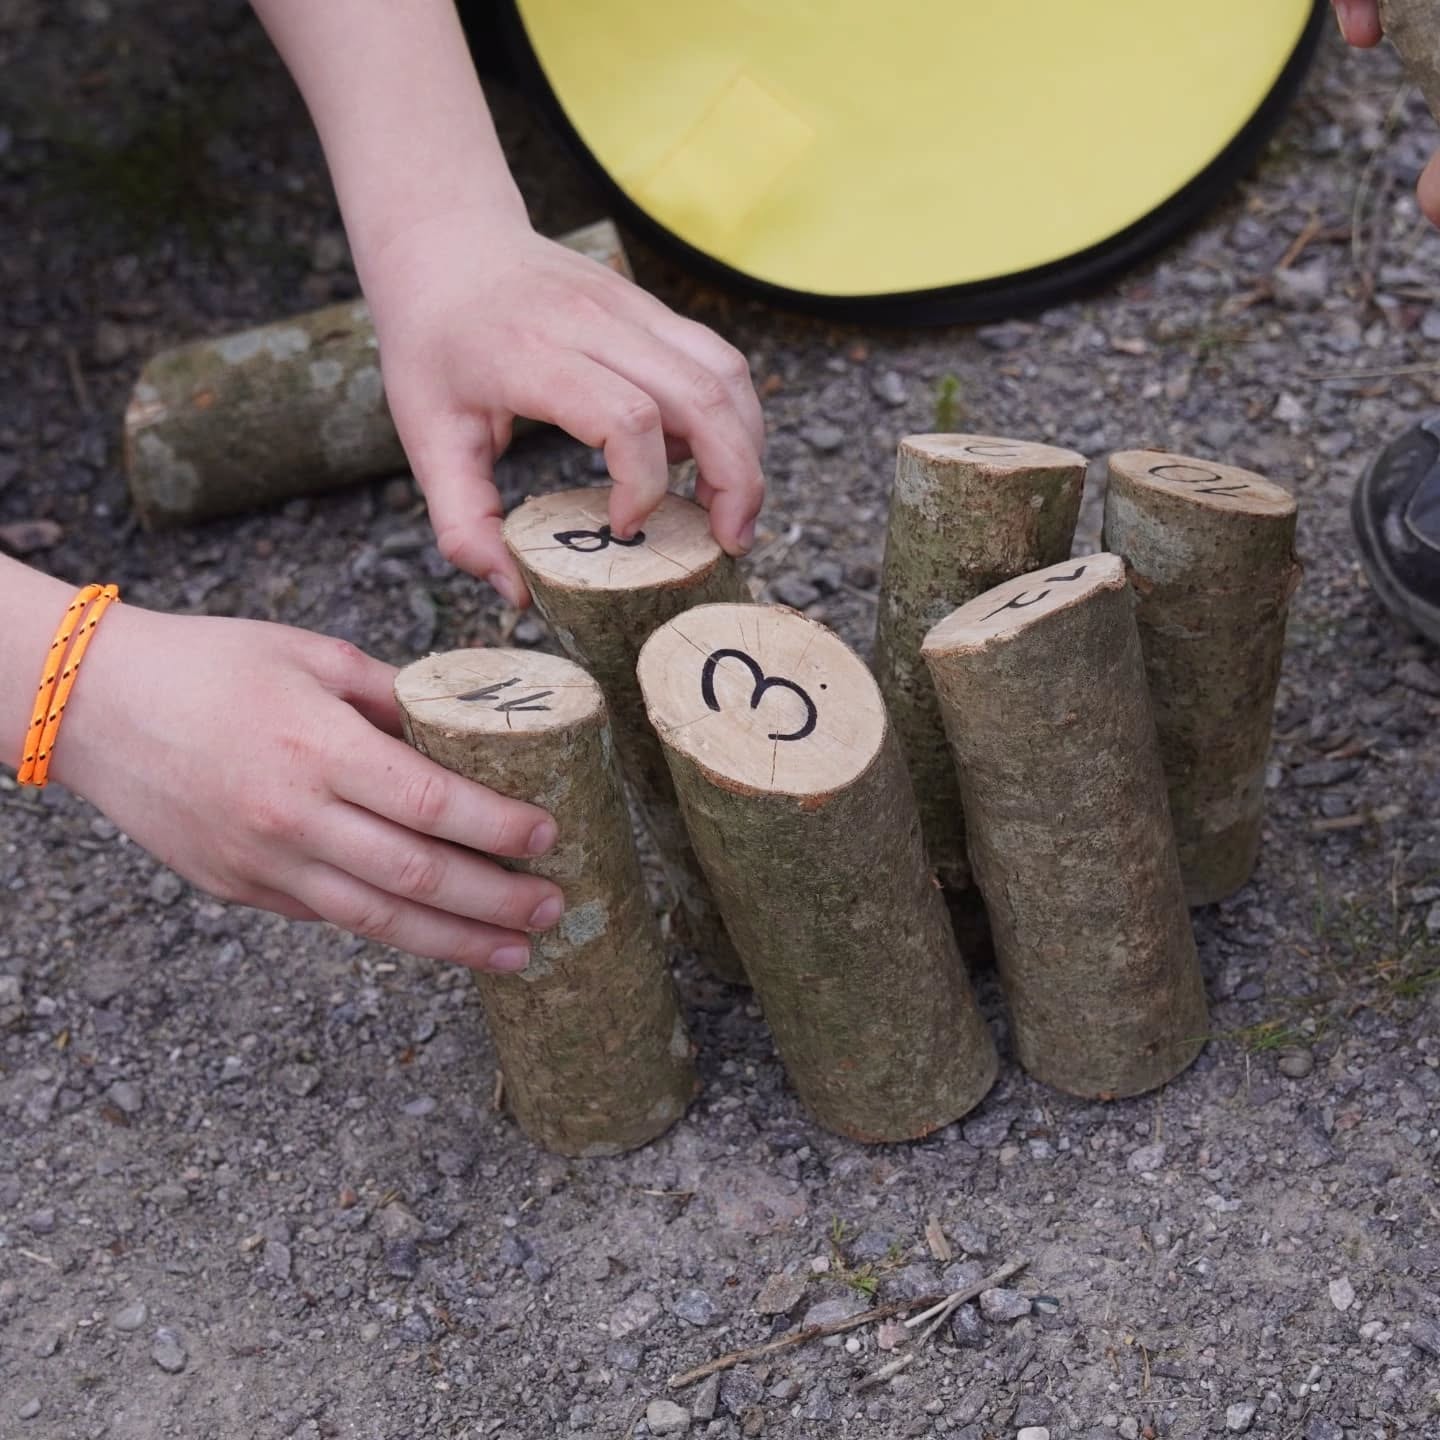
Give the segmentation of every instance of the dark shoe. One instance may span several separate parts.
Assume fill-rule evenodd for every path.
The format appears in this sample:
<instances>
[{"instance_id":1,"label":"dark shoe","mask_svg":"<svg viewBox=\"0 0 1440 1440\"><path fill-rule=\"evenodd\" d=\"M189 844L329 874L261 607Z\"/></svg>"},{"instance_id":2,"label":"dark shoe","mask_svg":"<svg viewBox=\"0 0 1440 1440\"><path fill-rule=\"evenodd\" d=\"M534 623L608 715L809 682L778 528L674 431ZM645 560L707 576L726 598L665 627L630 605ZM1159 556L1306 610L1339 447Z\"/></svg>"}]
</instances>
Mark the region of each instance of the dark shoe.
<instances>
[{"instance_id":1,"label":"dark shoe","mask_svg":"<svg viewBox=\"0 0 1440 1440\"><path fill-rule=\"evenodd\" d=\"M1440 645L1440 417L1437 413L1401 435L1376 458L1361 477L1352 500L1351 517L1362 562L1375 591L1389 610Z\"/></svg>"}]
</instances>

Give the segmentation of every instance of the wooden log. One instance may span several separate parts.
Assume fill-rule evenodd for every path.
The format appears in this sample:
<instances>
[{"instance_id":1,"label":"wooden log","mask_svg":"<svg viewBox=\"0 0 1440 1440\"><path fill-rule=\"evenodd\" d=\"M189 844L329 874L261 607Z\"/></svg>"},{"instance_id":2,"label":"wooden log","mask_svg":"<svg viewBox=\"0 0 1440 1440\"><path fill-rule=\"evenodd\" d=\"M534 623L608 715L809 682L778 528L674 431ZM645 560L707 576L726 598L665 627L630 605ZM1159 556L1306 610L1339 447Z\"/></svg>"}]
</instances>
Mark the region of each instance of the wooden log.
<instances>
[{"instance_id":1,"label":"wooden log","mask_svg":"<svg viewBox=\"0 0 1440 1440\"><path fill-rule=\"evenodd\" d=\"M648 721L635 669L642 646L656 628L698 603L748 602L749 596L736 566L713 539L705 510L678 496L667 496L635 538L615 542L607 526L608 488L589 488L533 497L510 513L503 532L537 603L566 652L599 680L609 706L623 773L659 855L660 862L677 903L673 913L677 937L697 951L715 976L731 984L747 984L742 966L726 933L685 829L661 746Z\"/></svg>"},{"instance_id":2,"label":"wooden log","mask_svg":"<svg viewBox=\"0 0 1440 1440\"><path fill-rule=\"evenodd\" d=\"M799 1095L823 1125L857 1140L896 1141L920 1136L961 1116L981 1101L996 1076L994 1045L977 1009L942 898L926 863L911 786L877 686L862 661L826 628L783 606L709 605L691 610L657 630L640 653L639 678L651 721L660 737L697 853Z\"/></svg>"},{"instance_id":3,"label":"wooden log","mask_svg":"<svg viewBox=\"0 0 1440 1440\"><path fill-rule=\"evenodd\" d=\"M496 648L433 655L400 671L395 686L409 743L444 766L499 792L545 807L556 820L559 841L548 855L512 866L554 880L564 891L567 911L553 930L533 937L530 964L520 974L476 974L504 1077L505 1097L522 1127L539 1145L569 1156L616 1154L655 1139L679 1119L696 1088L691 1051L645 889L613 754L608 718L600 689L577 665L554 655Z\"/></svg>"},{"instance_id":4,"label":"wooden log","mask_svg":"<svg viewBox=\"0 0 1440 1440\"><path fill-rule=\"evenodd\" d=\"M161 352L145 365L129 400L123 421L125 462L134 509L147 529L189 523L408 470L408 464L385 402L373 323L365 301L353 301L223 337L196 342ZM561 243L628 276L628 263L613 223L605 221L561 237Z\"/></svg>"},{"instance_id":5,"label":"wooden log","mask_svg":"<svg viewBox=\"0 0 1440 1440\"><path fill-rule=\"evenodd\" d=\"M959 791L935 694L919 650L927 630L959 606L1008 578L1066 559L1070 552L1086 469L1086 459L1076 452L1006 437L932 434L908 436L899 443L875 636L875 672L914 782L929 859L952 900L971 887Z\"/></svg>"},{"instance_id":6,"label":"wooden log","mask_svg":"<svg viewBox=\"0 0 1440 1440\"><path fill-rule=\"evenodd\" d=\"M1257 860L1264 806L1264 775L1289 602L1302 574L1294 553L1297 505L1289 492L1251 472L1205 460L1153 451L1132 451L1110 455L1104 536L1105 548L1124 557L1139 599L1137 615L1183 876L1191 905L1214 903L1246 883Z\"/></svg>"},{"instance_id":7,"label":"wooden log","mask_svg":"<svg viewBox=\"0 0 1440 1440\"><path fill-rule=\"evenodd\" d=\"M986 901L1018 1058L1028 1071L1051 1086L1093 1099L1142 1093L1175 1076L1198 1055L1208 1030L1203 987L1171 829L1140 644L1123 562L1113 555L1085 556L1008 582L963 606L929 632L923 651L937 688L966 806L971 861Z\"/></svg>"},{"instance_id":8,"label":"wooden log","mask_svg":"<svg viewBox=\"0 0 1440 1440\"><path fill-rule=\"evenodd\" d=\"M1382 28L1398 53L1410 78L1419 88L1433 116L1440 122L1440 0L1380 0L1380 15Z\"/></svg>"}]
</instances>

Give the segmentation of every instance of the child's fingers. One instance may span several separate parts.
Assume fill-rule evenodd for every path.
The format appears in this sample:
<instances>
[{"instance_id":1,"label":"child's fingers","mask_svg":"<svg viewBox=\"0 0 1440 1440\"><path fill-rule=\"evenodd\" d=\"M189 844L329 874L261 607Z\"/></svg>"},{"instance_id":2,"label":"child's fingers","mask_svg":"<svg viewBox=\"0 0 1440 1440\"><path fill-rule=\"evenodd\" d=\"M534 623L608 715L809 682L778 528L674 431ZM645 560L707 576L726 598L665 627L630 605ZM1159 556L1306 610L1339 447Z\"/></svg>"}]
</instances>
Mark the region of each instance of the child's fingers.
<instances>
[{"instance_id":1,"label":"child's fingers","mask_svg":"<svg viewBox=\"0 0 1440 1440\"><path fill-rule=\"evenodd\" d=\"M665 434L686 440L700 472L715 490L734 493L735 503L712 512L715 536L729 553L741 553L746 547L741 538L744 522L758 512L763 496L764 484L752 431L742 417L729 387L715 373L645 330L617 321L600 336L592 337L591 357L629 380L657 403ZM730 523L733 516L740 516L740 523Z\"/></svg>"},{"instance_id":2,"label":"child's fingers","mask_svg":"<svg viewBox=\"0 0 1440 1440\"><path fill-rule=\"evenodd\" d=\"M558 349L539 353L507 375L506 406L516 413L554 424L587 445L603 449L614 484L610 502L611 526L618 539L630 537L668 491L665 433L659 404L644 390L613 369L579 352Z\"/></svg>"},{"instance_id":3,"label":"child's fingers","mask_svg":"<svg viewBox=\"0 0 1440 1440\"><path fill-rule=\"evenodd\" d=\"M1378 0L1333 0L1334 8L1342 34L1348 44L1361 48L1368 48L1377 44L1382 37Z\"/></svg>"},{"instance_id":4,"label":"child's fingers","mask_svg":"<svg viewBox=\"0 0 1440 1440\"><path fill-rule=\"evenodd\" d=\"M1433 225L1440 226L1440 151L1437 151L1428 162L1417 184L1417 196L1421 209Z\"/></svg>"},{"instance_id":5,"label":"child's fingers","mask_svg":"<svg viewBox=\"0 0 1440 1440\"><path fill-rule=\"evenodd\" d=\"M306 867L297 878L297 898L321 918L348 931L421 957L462 964L476 969L510 971L521 969L528 960L530 943L523 934L451 915L399 898L330 866L318 864Z\"/></svg>"}]
</instances>

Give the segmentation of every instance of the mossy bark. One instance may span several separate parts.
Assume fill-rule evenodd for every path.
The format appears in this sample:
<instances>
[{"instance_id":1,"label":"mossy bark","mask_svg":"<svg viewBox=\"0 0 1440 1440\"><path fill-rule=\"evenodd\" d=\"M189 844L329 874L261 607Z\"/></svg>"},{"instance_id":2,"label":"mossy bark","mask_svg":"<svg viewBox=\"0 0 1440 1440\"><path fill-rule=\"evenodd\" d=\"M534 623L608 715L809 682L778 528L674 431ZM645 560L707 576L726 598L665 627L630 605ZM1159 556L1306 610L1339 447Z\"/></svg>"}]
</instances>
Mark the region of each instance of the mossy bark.
<instances>
[{"instance_id":1,"label":"mossy bark","mask_svg":"<svg viewBox=\"0 0 1440 1440\"><path fill-rule=\"evenodd\" d=\"M898 451L878 609L874 669L915 785L928 856L944 889L961 908L957 918L966 929L964 895L971 885L960 796L938 706L919 648L928 629L955 609L1006 579L1069 557L1086 470L1082 457L993 437L912 436L901 441ZM1019 468L996 468L1008 446L1038 452L1039 463ZM990 453L973 454L963 447L968 440Z\"/></svg>"},{"instance_id":2,"label":"mossy bark","mask_svg":"<svg viewBox=\"0 0 1440 1440\"><path fill-rule=\"evenodd\" d=\"M566 894L566 914L552 931L533 937L531 963L521 974L476 974L502 1069L508 1103L527 1135L546 1148L570 1156L617 1154L655 1139L679 1119L697 1088L689 1043L641 874L603 706L580 722L546 733L505 732L481 735L427 719L425 706L402 709L406 736L417 749L448 768L497 791L545 807L556 819L559 839L552 852L539 859L507 863L556 882Z\"/></svg>"},{"instance_id":3,"label":"mossy bark","mask_svg":"<svg viewBox=\"0 0 1440 1440\"><path fill-rule=\"evenodd\" d=\"M1186 1068L1202 1048L1208 1028L1205 998L1170 825L1133 608L1122 565L1111 557L1086 557L1111 562L1109 584L1003 638L956 648L926 647L961 783L973 868L987 907L1018 1059L1029 1073L1060 1090L1091 1098L1113 1098L1149 1091Z\"/></svg>"},{"instance_id":4,"label":"mossy bark","mask_svg":"<svg viewBox=\"0 0 1440 1440\"><path fill-rule=\"evenodd\" d=\"M1222 478L1264 489L1265 509L1246 509L1238 493L1225 509L1206 505L1202 485L1192 495L1154 484L1147 471L1112 456L1105 511L1104 546L1125 558L1138 599L1137 616L1182 872L1191 905L1213 904L1246 883L1258 858L1264 810L1264 781L1289 603L1302 573L1294 552L1296 512L1293 502L1273 509L1268 495L1282 491L1260 478L1225 467Z\"/></svg>"},{"instance_id":5,"label":"mossy bark","mask_svg":"<svg viewBox=\"0 0 1440 1440\"><path fill-rule=\"evenodd\" d=\"M635 668L641 649L654 630L682 612L700 604L748 602L751 598L733 560L721 553L711 563L671 583L632 590L594 590L553 583L526 563L524 552L515 552L533 597L566 653L588 670L600 684L612 716L616 746L626 783L656 848L668 884L676 902L673 914L677 939L695 949L712 973L726 983L742 985L749 983L711 895L682 818L662 748L649 723Z\"/></svg>"},{"instance_id":6,"label":"mossy bark","mask_svg":"<svg viewBox=\"0 0 1440 1440\"><path fill-rule=\"evenodd\" d=\"M976 1005L943 902L925 859L913 796L896 739L890 732L869 768L845 789L824 797L755 793L716 778L674 749L665 750L694 845L797 1092L822 1125L853 1139L872 1142L914 1139L956 1119L977 1105L994 1082L997 1064L993 1043Z\"/></svg>"},{"instance_id":7,"label":"mossy bark","mask_svg":"<svg viewBox=\"0 0 1440 1440\"><path fill-rule=\"evenodd\" d=\"M186 524L409 469L385 400L374 328L366 303L357 301L161 352L145 364L124 416L124 454L134 508L147 529ZM607 220L562 237L562 243L627 275L629 267L614 226Z\"/></svg>"}]
</instances>

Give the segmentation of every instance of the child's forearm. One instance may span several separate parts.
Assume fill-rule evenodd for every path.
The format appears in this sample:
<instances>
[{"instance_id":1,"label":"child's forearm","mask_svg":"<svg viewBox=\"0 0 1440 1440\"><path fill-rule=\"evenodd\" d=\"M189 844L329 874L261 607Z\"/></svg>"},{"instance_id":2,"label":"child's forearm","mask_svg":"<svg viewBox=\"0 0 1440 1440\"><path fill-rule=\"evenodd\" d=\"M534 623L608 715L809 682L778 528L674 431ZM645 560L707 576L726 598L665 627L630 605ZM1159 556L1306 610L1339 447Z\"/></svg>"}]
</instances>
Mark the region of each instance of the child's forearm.
<instances>
[{"instance_id":1,"label":"child's forearm","mask_svg":"<svg viewBox=\"0 0 1440 1440\"><path fill-rule=\"evenodd\" d=\"M48 646L74 592L74 588L15 561L0 557L0 633L0 765L16 769Z\"/></svg>"},{"instance_id":2,"label":"child's forearm","mask_svg":"<svg viewBox=\"0 0 1440 1440\"><path fill-rule=\"evenodd\" d=\"M525 221L524 206L504 158L451 0L253 0L254 7L304 95L323 145L363 283L366 262L398 234L437 215L460 210L492 213L497 220Z\"/></svg>"}]
</instances>

